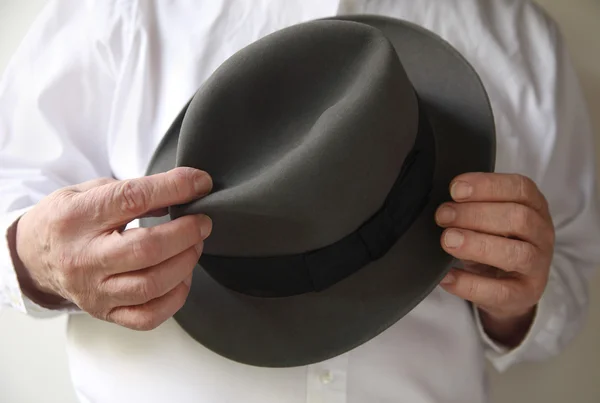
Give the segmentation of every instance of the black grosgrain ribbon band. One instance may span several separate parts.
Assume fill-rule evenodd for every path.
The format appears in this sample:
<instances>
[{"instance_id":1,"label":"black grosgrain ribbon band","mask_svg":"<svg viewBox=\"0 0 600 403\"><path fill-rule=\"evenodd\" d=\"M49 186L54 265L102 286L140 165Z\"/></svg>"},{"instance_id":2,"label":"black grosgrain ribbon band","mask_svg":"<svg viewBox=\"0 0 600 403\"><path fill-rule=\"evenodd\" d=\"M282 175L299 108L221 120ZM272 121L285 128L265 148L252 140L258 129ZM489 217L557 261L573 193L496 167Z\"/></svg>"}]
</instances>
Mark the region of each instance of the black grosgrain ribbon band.
<instances>
[{"instance_id":1,"label":"black grosgrain ribbon band","mask_svg":"<svg viewBox=\"0 0 600 403\"><path fill-rule=\"evenodd\" d=\"M300 254L270 257L230 257L203 255L200 260L201 267L218 282L224 286L238 292L259 297L282 297L323 290L351 275L368 264L383 257L408 229L428 202L433 180L435 164L435 143L432 129L423 107L419 107L419 128L413 148L406 158L400 173L390 191L382 207L355 231L336 242L320 249Z\"/></svg>"}]
</instances>

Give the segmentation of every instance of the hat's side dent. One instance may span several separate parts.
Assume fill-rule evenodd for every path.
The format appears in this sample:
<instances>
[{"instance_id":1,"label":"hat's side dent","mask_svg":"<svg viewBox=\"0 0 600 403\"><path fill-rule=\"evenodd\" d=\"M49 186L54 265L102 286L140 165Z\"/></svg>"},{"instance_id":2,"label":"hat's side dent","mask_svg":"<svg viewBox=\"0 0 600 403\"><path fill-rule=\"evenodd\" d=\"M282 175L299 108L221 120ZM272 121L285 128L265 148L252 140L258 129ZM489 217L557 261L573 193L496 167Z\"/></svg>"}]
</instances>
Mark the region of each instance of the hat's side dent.
<instances>
[{"instance_id":1,"label":"hat's side dent","mask_svg":"<svg viewBox=\"0 0 600 403\"><path fill-rule=\"evenodd\" d=\"M332 244L355 230L381 207L415 139L418 117L416 100L413 90L392 46L379 30L354 22L318 21L288 28L259 40L231 57L216 71L192 100L182 124L176 164L206 170L213 178L215 189L211 195L187 205L172 209L173 218L186 214L205 213L213 219L214 229L205 247L205 253L226 256L270 256L304 252Z\"/></svg>"}]
</instances>

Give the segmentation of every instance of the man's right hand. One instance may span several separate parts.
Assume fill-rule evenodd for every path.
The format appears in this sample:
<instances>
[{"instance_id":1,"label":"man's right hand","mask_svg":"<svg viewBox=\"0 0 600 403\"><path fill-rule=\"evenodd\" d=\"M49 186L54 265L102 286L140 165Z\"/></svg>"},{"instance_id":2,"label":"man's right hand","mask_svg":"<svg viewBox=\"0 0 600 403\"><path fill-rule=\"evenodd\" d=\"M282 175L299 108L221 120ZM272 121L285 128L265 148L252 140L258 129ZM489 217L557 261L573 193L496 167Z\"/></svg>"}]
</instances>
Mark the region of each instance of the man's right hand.
<instances>
[{"instance_id":1,"label":"man's right hand","mask_svg":"<svg viewBox=\"0 0 600 403\"><path fill-rule=\"evenodd\" d=\"M100 179L61 189L49 195L19 219L16 231L16 253L21 277L28 279L38 293L72 302L95 317L137 330L153 329L175 314L183 305L188 295L193 270L202 252L203 242L211 232L212 224L210 219L205 215L185 216L151 228L136 228L125 230L126 225L134 219L149 215L160 216L167 214L167 207L192 201L210 193L212 186L211 178L204 172L190 168L177 168L168 172L130 180Z\"/></svg>"}]
</instances>

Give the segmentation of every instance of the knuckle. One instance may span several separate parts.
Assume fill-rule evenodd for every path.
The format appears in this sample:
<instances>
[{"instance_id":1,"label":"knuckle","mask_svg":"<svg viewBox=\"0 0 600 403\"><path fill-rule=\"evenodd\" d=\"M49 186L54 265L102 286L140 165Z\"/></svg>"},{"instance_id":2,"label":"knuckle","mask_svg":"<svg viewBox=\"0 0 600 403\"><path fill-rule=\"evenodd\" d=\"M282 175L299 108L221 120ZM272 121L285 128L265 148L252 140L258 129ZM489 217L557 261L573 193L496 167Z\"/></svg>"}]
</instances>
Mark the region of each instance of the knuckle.
<instances>
[{"instance_id":1,"label":"knuckle","mask_svg":"<svg viewBox=\"0 0 600 403\"><path fill-rule=\"evenodd\" d=\"M119 262L119 258L115 259L116 255L115 250L111 249L106 251L103 253L95 253L93 257L93 262L95 267L96 267L102 271L106 271L113 268L115 264L115 262Z\"/></svg>"},{"instance_id":2,"label":"knuckle","mask_svg":"<svg viewBox=\"0 0 600 403\"><path fill-rule=\"evenodd\" d=\"M132 326L135 330L144 331L149 331L154 329L158 327L161 323L160 318L159 320L158 315L152 312L143 312L138 315L132 320Z\"/></svg>"},{"instance_id":3,"label":"knuckle","mask_svg":"<svg viewBox=\"0 0 600 403\"><path fill-rule=\"evenodd\" d=\"M508 246L507 257L507 269L513 271L520 271L526 273L530 272L535 262L537 253L534 246L528 243L515 241L510 243Z\"/></svg>"},{"instance_id":4,"label":"knuckle","mask_svg":"<svg viewBox=\"0 0 600 403\"><path fill-rule=\"evenodd\" d=\"M522 199L529 199L535 191L536 191L537 187L533 180L526 176L518 174L520 175L516 175L516 179L518 184L519 192Z\"/></svg>"},{"instance_id":5,"label":"knuckle","mask_svg":"<svg viewBox=\"0 0 600 403\"><path fill-rule=\"evenodd\" d=\"M502 196L504 192L504 188L503 181L499 178L495 176L491 175L485 175L485 189L489 189L490 196L496 198Z\"/></svg>"},{"instance_id":6,"label":"knuckle","mask_svg":"<svg viewBox=\"0 0 600 403\"><path fill-rule=\"evenodd\" d=\"M179 175L175 174L166 180L166 187L169 191L169 192L177 197L182 197L189 193L184 190L187 188L189 188L189 186L186 187L186 183L182 179L177 176L181 176Z\"/></svg>"},{"instance_id":7,"label":"knuckle","mask_svg":"<svg viewBox=\"0 0 600 403\"><path fill-rule=\"evenodd\" d=\"M111 311L96 303L77 303L78 306L92 317L98 319L109 322L114 322L111 317Z\"/></svg>"},{"instance_id":8,"label":"knuckle","mask_svg":"<svg viewBox=\"0 0 600 403\"><path fill-rule=\"evenodd\" d=\"M526 176L522 175L516 175L516 180L518 191L518 196L520 200L525 201L536 201L535 206L534 206L537 210L544 208L545 199L543 196L539 196L539 191L536 183L530 178Z\"/></svg>"},{"instance_id":9,"label":"knuckle","mask_svg":"<svg viewBox=\"0 0 600 403\"><path fill-rule=\"evenodd\" d=\"M60 257L56 261L56 269L53 274L53 278L56 284L76 303L81 307L94 307L102 305L104 302L100 297L98 289L98 277L95 270L95 267L90 264L88 256L83 254L76 255L67 253L61 253Z\"/></svg>"},{"instance_id":10,"label":"knuckle","mask_svg":"<svg viewBox=\"0 0 600 403\"><path fill-rule=\"evenodd\" d=\"M467 298L465 299L470 300L477 299L478 293L479 295L479 283L475 281L470 281L470 282L467 287L466 294Z\"/></svg>"},{"instance_id":11,"label":"knuckle","mask_svg":"<svg viewBox=\"0 0 600 403\"><path fill-rule=\"evenodd\" d=\"M95 295L85 295L80 298L81 303L78 305L93 317L106 321L113 321L111 317L112 313L116 308L112 305L107 295L99 293Z\"/></svg>"},{"instance_id":12,"label":"knuckle","mask_svg":"<svg viewBox=\"0 0 600 403\"><path fill-rule=\"evenodd\" d=\"M524 234L531 228L533 217L532 213L529 208L516 203L512 205L509 216L509 225L511 233L520 234Z\"/></svg>"},{"instance_id":13,"label":"knuckle","mask_svg":"<svg viewBox=\"0 0 600 403\"><path fill-rule=\"evenodd\" d=\"M149 331L154 329L160 325L160 322L156 313L146 310L134 310L127 307L118 307L112 309L105 313L99 314L100 318L106 321L111 322L130 329L138 331Z\"/></svg>"},{"instance_id":14,"label":"knuckle","mask_svg":"<svg viewBox=\"0 0 600 403\"><path fill-rule=\"evenodd\" d=\"M488 238L484 236L482 236L474 243L476 244L475 249L475 255L481 258L486 257L490 255L492 251L492 245Z\"/></svg>"},{"instance_id":15,"label":"knuckle","mask_svg":"<svg viewBox=\"0 0 600 403\"><path fill-rule=\"evenodd\" d=\"M132 258L136 261L151 264L158 261L160 258L162 245L158 238L154 234L152 228L138 228L137 236L132 239L130 244Z\"/></svg>"},{"instance_id":16,"label":"knuckle","mask_svg":"<svg viewBox=\"0 0 600 403\"><path fill-rule=\"evenodd\" d=\"M79 212L81 208L80 203L76 202L74 203L69 203L69 206L65 206L65 203L59 203L57 208L55 212L51 215L53 222L62 228L69 228L73 223L75 221L80 219L80 215Z\"/></svg>"},{"instance_id":17,"label":"knuckle","mask_svg":"<svg viewBox=\"0 0 600 403\"><path fill-rule=\"evenodd\" d=\"M122 212L126 214L140 215L144 213L149 209L151 198L149 188L138 181L132 180L127 180L118 188L117 197L120 201L120 207Z\"/></svg>"},{"instance_id":18,"label":"knuckle","mask_svg":"<svg viewBox=\"0 0 600 403\"><path fill-rule=\"evenodd\" d=\"M97 186L102 186L107 184L112 183L116 181L116 179L108 177L101 177L96 181Z\"/></svg>"},{"instance_id":19,"label":"knuckle","mask_svg":"<svg viewBox=\"0 0 600 403\"><path fill-rule=\"evenodd\" d=\"M62 213L68 213L72 210L71 207L72 202L76 194L71 190L68 187L59 189L51 193L42 200L39 204L44 204L52 207L53 211L53 217Z\"/></svg>"},{"instance_id":20,"label":"knuckle","mask_svg":"<svg viewBox=\"0 0 600 403\"><path fill-rule=\"evenodd\" d=\"M73 193L73 190L68 185L67 187L63 187L55 190L48 194L45 199L48 200L57 200L68 197L69 195Z\"/></svg>"},{"instance_id":21,"label":"knuckle","mask_svg":"<svg viewBox=\"0 0 600 403\"><path fill-rule=\"evenodd\" d=\"M517 261L520 268L527 272L531 271L535 263L537 252L532 244L522 242L518 248L518 259Z\"/></svg>"},{"instance_id":22,"label":"knuckle","mask_svg":"<svg viewBox=\"0 0 600 403\"><path fill-rule=\"evenodd\" d=\"M151 272L147 272L145 276L139 277L134 281L132 283L130 292L134 295L136 295L144 301L149 301L155 298L159 295L159 286L155 276Z\"/></svg>"},{"instance_id":23,"label":"knuckle","mask_svg":"<svg viewBox=\"0 0 600 403\"><path fill-rule=\"evenodd\" d=\"M91 315L99 319L109 322L123 325L117 318L115 313L118 308L112 308L107 311L99 311L101 310L89 312Z\"/></svg>"},{"instance_id":24,"label":"knuckle","mask_svg":"<svg viewBox=\"0 0 600 403\"><path fill-rule=\"evenodd\" d=\"M86 213L78 215L80 221L82 216L89 220L96 221L101 219L104 202L107 198L108 191L103 189L101 190L95 190L76 194L77 207L80 211L84 211Z\"/></svg>"},{"instance_id":25,"label":"knuckle","mask_svg":"<svg viewBox=\"0 0 600 403\"><path fill-rule=\"evenodd\" d=\"M108 303L107 299L103 296L94 296L93 298L89 295L80 299L81 303L78 305L87 312L94 317L99 319L106 320L108 313Z\"/></svg>"},{"instance_id":26,"label":"knuckle","mask_svg":"<svg viewBox=\"0 0 600 403\"><path fill-rule=\"evenodd\" d=\"M72 206L64 206L64 202L58 202L53 210L48 211L47 218L48 227L52 233L59 237L61 237L73 232L73 230L79 227L76 222L80 220L78 205Z\"/></svg>"},{"instance_id":27,"label":"knuckle","mask_svg":"<svg viewBox=\"0 0 600 403\"><path fill-rule=\"evenodd\" d=\"M510 288L505 284L500 283L498 287L496 287L492 297L494 305L501 307L507 305L511 301L512 292Z\"/></svg>"},{"instance_id":28,"label":"knuckle","mask_svg":"<svg viewBox=\"0 0 600 403\"><path fill-rule=\"evenodd\" d=\"M507 245L505 254L506 258L506 270L513 271L517 270L518 266L519 256L518 245L512 242Z\"/></svg>"}]
</instances>

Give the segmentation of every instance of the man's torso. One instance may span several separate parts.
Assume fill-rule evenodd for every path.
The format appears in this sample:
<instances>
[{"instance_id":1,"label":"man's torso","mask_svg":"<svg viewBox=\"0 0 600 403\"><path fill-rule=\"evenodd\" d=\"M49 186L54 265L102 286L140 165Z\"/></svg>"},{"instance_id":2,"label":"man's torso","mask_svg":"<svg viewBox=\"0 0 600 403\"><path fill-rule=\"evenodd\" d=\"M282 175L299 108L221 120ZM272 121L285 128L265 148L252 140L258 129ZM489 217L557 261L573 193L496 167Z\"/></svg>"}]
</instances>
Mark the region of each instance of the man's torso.
<instances>
[{"instance_id":1,"label":"man's torso","mask_svg":"<svg viewBox=\"0 0 600 403\"><path fill-rule=\"evenodd\" d=\"M340 1L336 0L280 1L175 0L170 2L122 1L114 13L129 22L130 46L119 55L119 76L107 136L110 167L117 180L142 176L154 150L176 115L206 78L228 57L241 48L278 29L300 22L345 13L379 14L409 20L432 30L450 42L474 65L488 91L495 115L498 134L497 171L517 171L534 177L542 162L528 150L540 143L540 91L531 84L529 59L522 58L523 43L544 32L543 19L529 6L520 1L434 0L406 0ZM71 315L68 330L68 350L75 389L83 401L116 403L136 401L153 402L326 402L330 403L395 402L476 402L485 400L483 355L474 323L468 305L438 288L415 309L390 329L361 347L334 359L306 367L283 369L254 368L234 363L216 355L194 342L172 319L153 332L135 332L82 315ZM524 29L529 31L523 36L518 32Z\"/></svg>"}]
</instances>

